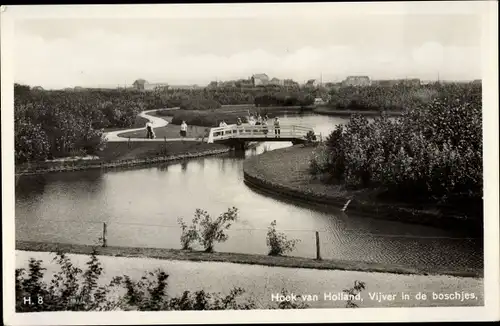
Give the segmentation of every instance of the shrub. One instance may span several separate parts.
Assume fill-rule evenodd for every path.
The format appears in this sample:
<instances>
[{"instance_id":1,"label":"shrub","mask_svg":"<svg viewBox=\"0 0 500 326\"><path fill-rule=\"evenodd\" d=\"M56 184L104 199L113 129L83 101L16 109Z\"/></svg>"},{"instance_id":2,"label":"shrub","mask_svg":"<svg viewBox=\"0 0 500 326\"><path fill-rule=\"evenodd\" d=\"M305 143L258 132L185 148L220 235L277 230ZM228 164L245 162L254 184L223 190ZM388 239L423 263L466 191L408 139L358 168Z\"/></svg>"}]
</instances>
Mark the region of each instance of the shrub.
<instances>
[{"instance_id":1,"label":"shrub","mask_svg":"<svg viewBox=\"0 0 500 326\"><path fill-rule=\"evenodd\" d=\"M314 131L309 131L306 135L306 140L308 144L309 142L309 144L314 142L318 139L317 138L314 132Z\"/></svg>"},{"instance_id":2,"label":"shrub","mask_svg":"<svg viewBox=\"0 0 500 326\"><path fill-rule=\"evenodd\" d=\"M183 250L192 250L192 243L198 240L199 240L199 236L198 232L194 223L188 228L187 224L184 222L182 218L178 218L178 223L180 224L182 233L181 234L181 246Z\"/></svg>"},{"instance_id":3,"label":"shrub","mask_svg":"<svg viewBox=\"0 0 500 326\"><path fill-rule=\"evenodd\" d=\"M29 270L20 269L16 269L16 312L22 312L45 311L62 311L66 310L73 311L106 310L111 310L117 308L117 302L108 299L107 296L116 284L115 279L106 286L98 286L97 282L102 272L102 267L96 256L95 251L90 255L90 259L87 263L88 269L83 273L81 269L75 267L66 255L62 253L58 253L54 259L62 269L54 275L49 286L43 281L43 271L46 269L41 267L41 260L30 259L29 264ZM29 297L31 304L26 304Z\"/></svg>"},{"instance_id":4,"label":"shrub","mask_svg":"<svg viewBox=\"0 0 500 326\"><path fill-rule=\"evenodd\" d=\"M367 188L382 187L396 198L414 200L425 199L448 204L455 203L481 205L482 191L482 111L480 85L445 85L440 87L439 92L432 101L417 101L401 117L391 120L383 113L371 123L363 116L353 115L347 126L338 126L327 138L325 147L320 147L311 161L310 168L311 173L328 172L332 178L352 188L362 187Z\"/></svg>"},{"instance_id":5,"label":"shrub","mask_svg":"<svg viewBox=\"0 0 500 326\"><path fill-rule=\"evenodd\" d=\"M44 281L44 269L40 260L30 259L28 271L21 268L15 270L16 312L69 311L100 311L123 310L155 311L184 310L243 310L263 308L272 309L303 309L309 306L304 302L282 302L265 306L258 306L251 297L244 297L245 289L234 287L227 296L219 293L208 293L203 290L195 291L185 291L179 296L172 297L167 294L169 274L160 269L146 273L138 280L134 280L126 275L113 277L109 284L99 287L99 279L104 271L96 255L96 251L93 251L87 264L87 268L84 272L73 265L70 259L63 253L57 253L54 259L62 269L54 274L49 284ZM343 291L354 296L366 287L363 282L355 281L355 287ZM358 307L348 299L346 307ZM288 295L288 291L282 289L281 294Z\"/></svg>"},{"instance_id":6,"label":"shrub","mask_svg":"<svg viewBox=\"0 0 500 326\"><path fill-rule=\"evenodd\" d=\"M296 245L300 240L296 239L292 239L288 240L285 234L280 232L277 232L276 227L276 220L274 220L268 228L266 243L269 249L269 256L281 256L285 254L294 250Z\"/></svg>"},{"instance_id":7,"label":"shrub","mask_svg":"<svg viewBox=\"0 0 500 326\"><path fill-rule=\"evenodd\" d=\"M188 228L184 221L179 217L178 222L181 226L182 231L181 238L181 245L183 249L190 249L193 241L198 240L204 248L206 252L213 252L214 242L227 242L228 236L224 231L230 228L230 227L238 218L238 209L234 207L229 209L220 215L214 221L207 212L200 209L196 209L194 217L192 221L192 225Z\"/></svg>"}]
</instances>

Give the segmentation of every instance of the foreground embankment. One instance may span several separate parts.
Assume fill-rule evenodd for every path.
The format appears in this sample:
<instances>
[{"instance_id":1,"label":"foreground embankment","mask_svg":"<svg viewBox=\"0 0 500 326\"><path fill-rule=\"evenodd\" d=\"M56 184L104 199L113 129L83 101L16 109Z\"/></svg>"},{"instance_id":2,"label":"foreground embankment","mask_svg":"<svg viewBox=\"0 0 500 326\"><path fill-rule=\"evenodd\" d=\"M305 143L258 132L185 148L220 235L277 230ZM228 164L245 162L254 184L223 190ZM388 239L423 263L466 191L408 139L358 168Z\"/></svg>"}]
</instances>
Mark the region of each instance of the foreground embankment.
<instances>
[{"instance_id":1,"label":"foreground embankment","mask_svg":"<svg viewBox=\"0 0 500 326\"><path fill-rule=\"evenodd\" d=\"M238 300L253 299L256 305L254 309L270 309L277 306L276 294L284 290L297 296L295 303L306 303L309 308L346 308L346 300L339 295L343 290L352 288L355 281L365 282L365 289L354 302L361 308L415 307L474 306L484 305L484 281L480 278L468 278L439 275L433 276L359 272L335 270L321 270L294 268L270 267L259 265L247 265L224 262L198 262L140 258L113 257L96 255L104 271L96 282L100 286L107 286L114 277L126 275L133 281L139 281L146 273L161 270L168 274L166 293L169 297L181 297L185 291L204 291L208 293L220 293L226 296L237 286L245 291ZM42 261L44 280L48 284L62 268L53 259L55 254L46 252L16 251L16 268L28 268L30 257ZM66 254L72 264L84 271L89 269L86 264L89 260L89 255ZM116 300L126 293L123 288L115 288L108 294L110 300ZM401 295L406 293L406 299Z\"/></svg>"},{"instance_id":2,"label":"foreground embankment","mask_svg":"<svg viewBox=\"0 0 500 326\"><path fill-rule=\"evenodd\" d=\"M342 208L350 201L347 207L347 212L377 218L414 223L438 227L480 232L482 228L472 221L461 217L441 206L428 204L424 207L419 207L413 204L394 202L379 199L380 190L373 189L349 190L341 185L326 184L312 177L309 171L310 160L314 147L296 146L276 150L245 160L244 165L244 180L250 186L273 195L285 197L304 202Z\"/></svg>"},{"instance_id":3,"label":"foreground embankment","mask_svg":"<svg viewBox=\"0 0 500 326\"><path fill-rule=\"evenodd\" d=\"M153 142L143 141L125 142L113 142L107 143L105 148L97 154L99 159L91 160L73 160L53 162L40 162L28 164L16 165L16 175L33 174L37 174L49 172L58 172L105 168L125 167L170 162L185 159L189 159L207 156L222 154L229 152L231 148L218 144L209 144L195 141L177 142Z\"/></svg>"},{"instance_id":4,"label":"foreground embankment","mask_svg":"<svg viewBox=\"0 0 500 326\"><path fill-rule=\"evenodd\" d=\"M124 247L108 246L106 247L76 244L48 243L16 240L16 250L44 252L59 252L90 255L95 248L98 255L120 257L133 257L188 261L225 262L254 265L325 270L338 270L400 274L425 275L448 275L462 277L470 277L479 278L484 276L481 270L467 270L457 271L442 269L438 270L434 269L430 270L413 268L403 266L383 264L371 262L363 262L340 260L319 260L308 258L284 256L273 256L249 254L218 252L208 253L201 251L191 251L175 249L150 248L136 247Z\"/></svg>"}]
</instances>

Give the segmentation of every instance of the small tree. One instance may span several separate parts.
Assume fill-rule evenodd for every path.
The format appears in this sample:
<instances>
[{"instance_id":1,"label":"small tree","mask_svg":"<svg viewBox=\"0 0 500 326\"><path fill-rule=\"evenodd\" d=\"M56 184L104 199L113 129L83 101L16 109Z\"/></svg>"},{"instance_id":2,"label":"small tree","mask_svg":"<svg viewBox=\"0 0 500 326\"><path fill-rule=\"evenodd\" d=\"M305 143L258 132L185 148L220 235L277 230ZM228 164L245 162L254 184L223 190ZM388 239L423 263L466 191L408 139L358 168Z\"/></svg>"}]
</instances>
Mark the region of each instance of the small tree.
<instances>
[{"instance_id":1,"label":"small tree","mask_svg":"<svg viewBox=\"0 0 500 326\"><path fill-rule=\"evenodd\" d=\"M178 223L180 224L182 232L180 240L181 241L181 245L183 250L192 250L192 243L198 240L199 240L199 235L197 229L196 231L196 226L194 223L188 228L187 224L184 222L182 218L178 218Z\"/></svg>"},{"instance_id":2,"label":"small tree","mask_svg":"<svg viewBox=\"0 0 500 326\"><path fill-rule=\"evenodd\" d=\"M202 244L206 252L213 252L214 242L224 242L228 239L228 235L224 231L228 229L238 218L238 209L234 207L228 209L226 213L221 214L217 219L213 220L212 219L208 212L200 209L196 209L195 216L192 221L192 224L189 228L180 217L178 221L182 228L181 243L183 249L191 249L191 244L197 240Z\"/></svg>"},{"instance_id":3,"label":"small tree","mask_svg":"<svg viewBox=\"0 0 500 326\"><path fill-rule=\"evenodd\" d=\"M214 221L207 212L199 209L196 210L195 217L193 221L195 224L199 223L200 231L200 240L206 252L213 252L213 248L214 242L224 242L228 240L228 235L223 232L229 228L237 219L238 217L238 212L237 208L233 207L228 209L227 212L223 213Z\"/></svg>"},{"instance_id":4,"label":"small tree","mask_svg":"<svg viewBox=\"0 0 500 326\"><path fill-rule=\"evenodd\" d=\"M294 250L296 245L300 240L298 239L292 239L288 240L285 234L280 232L277 232L276 227L276 220L274 220L268 228L266 243L270 250L269 253L270 256L281 256L285 254Z\"/></svg>"}]
</instances>

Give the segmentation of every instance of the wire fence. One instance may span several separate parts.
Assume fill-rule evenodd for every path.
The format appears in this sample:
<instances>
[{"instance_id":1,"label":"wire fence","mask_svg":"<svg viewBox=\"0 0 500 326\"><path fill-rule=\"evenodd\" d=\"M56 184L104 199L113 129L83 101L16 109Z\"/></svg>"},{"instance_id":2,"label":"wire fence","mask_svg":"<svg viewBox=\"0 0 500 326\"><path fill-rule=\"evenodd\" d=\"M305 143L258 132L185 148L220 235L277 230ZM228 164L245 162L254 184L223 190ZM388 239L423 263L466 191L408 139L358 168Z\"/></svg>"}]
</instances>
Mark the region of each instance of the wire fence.
<instances>
[{"instance_id":1,"label":"wire fence","mask_svg":"<svg viewBox=\"0 0 500 326\"><path fill-rule=\"evenodd\" d=\"M439 236L424 236L412 234L369 233L356 230L297 229L277 228L276 231L285 235L288 240L293 239L298 240L293 251L284 254L290 256L317 259L333 259L381 263L419 267L460 269L481 268L483 264L482 238ZM133 222L111 221L44 220L29 225L20 223L16 226L16 240L65 243L74 244L125 247L171 249L181 249L181 240L182 230L178 224L148 224ZM227 242L215 243L214 251L233 253L265 255L269 254L270 248L267 243L268 228L253 228L234 225L225 232L228 236ZM200 244L194 244L193 250L205 250Z\"/></svg>"}]
</instances>

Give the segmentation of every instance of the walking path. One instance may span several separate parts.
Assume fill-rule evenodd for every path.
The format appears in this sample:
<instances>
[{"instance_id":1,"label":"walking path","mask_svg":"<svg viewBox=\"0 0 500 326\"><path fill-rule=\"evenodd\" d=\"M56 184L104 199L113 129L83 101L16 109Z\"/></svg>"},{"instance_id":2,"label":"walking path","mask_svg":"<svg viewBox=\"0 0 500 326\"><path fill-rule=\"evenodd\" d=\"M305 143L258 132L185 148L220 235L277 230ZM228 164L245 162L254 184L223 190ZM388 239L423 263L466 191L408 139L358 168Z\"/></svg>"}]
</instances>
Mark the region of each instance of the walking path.
<instances>
[{"instance_id":1,"label":"walking path","mask_svg":"<svg viewBox=\"0 0 500 326\"><path fill-rule=\"evenodd\" d=\"M484 284L482 278L468 278L432 275L411 275L333 270L321 270L294 268L274 267L217 262L197 262L140 258L111 257L98 255L105 272L99 279L99 285L109 283L113 276L127 275L134 280L139 280L143 273L161 268L168 274L168 295L179 296L186 290L195 291L203 289L208 292L220 292L226 295L234 287L242 287L250 297L257 301L258 305L264 307L275 303L272 296L284 289L298 296L300 301L301 295L310 296L318 295L316 301L307 302L311 308L345 308L345 301L329 298L343 290L352 287L355 280L366 282L366 290L361 293L362 302L357 301L360 307L403 307L456 306L479 306L484 304ZM54 273L60 269L52 260L54 253L16 250L16 268L27 268L29 258L42 259L43 267L47 268L45 281L49 283ZM87 255L67 254L72 262L79 268L86 269L85 263L90 259ZM452 294L454 297L448 300L436 297L436 295ZM416 299L418 293L425 293L426 298ZM465 300L456 295L468 294ZM409 299L403 300L401 293L405 293Z\"/></svg>"},{"instance_id":2,"label":"walking path","mask_svg":"<svg viewBox=\"0 0 500 326\"><path fill-rule=\"evenodd\" d=\"M166 140L163 138L148 139L146 138L126 138L119 136L125 133L144 130L146 133L145 126L140 128L135 128L115 131L104 133L104 138L109 142L115 142L136 141L150 141L163 142ZM169 108L157 110L153 110L143 111L137 115L150 121L153 127L153 129L168 126L169 122L162 118L150 115L148 113L159 111L172 111L180 109L177 107L173 108ZM167 138L166 141L195 141L199 139L193 138Z\"/></svg>"}]
</instances>

